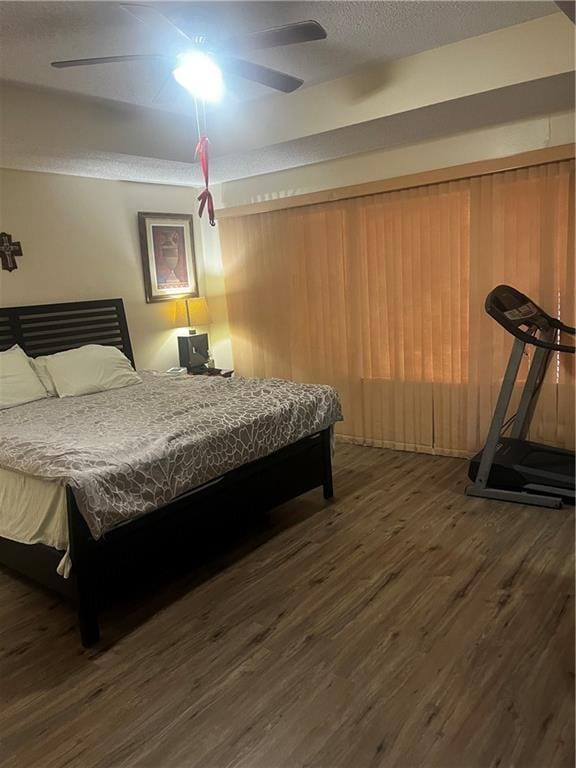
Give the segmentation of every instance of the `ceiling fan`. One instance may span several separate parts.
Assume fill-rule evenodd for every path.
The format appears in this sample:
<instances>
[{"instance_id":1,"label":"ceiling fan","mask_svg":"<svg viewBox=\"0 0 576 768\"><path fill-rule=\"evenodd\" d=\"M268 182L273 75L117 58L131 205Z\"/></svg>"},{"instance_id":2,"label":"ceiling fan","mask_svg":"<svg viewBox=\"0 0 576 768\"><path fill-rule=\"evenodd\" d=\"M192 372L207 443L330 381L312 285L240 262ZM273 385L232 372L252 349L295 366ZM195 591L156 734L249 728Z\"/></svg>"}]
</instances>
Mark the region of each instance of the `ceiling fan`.
<instances>
[{"instance_id":1,"label":"ceiling fan","mask_svg":"<svg viewBox=\"0 0 576 768\"><path fill-rule=\"evenodd\" d=\"M236 56L254 50L265 49L325 39L328 33L316 20L303 21L232 37L220 43L213 43L204 34L188 33L155 7L139 4L126 4L120 6L142 22L157 30L169 33L180 46L180 53L176 56L161 54L134 54L56 61L51 64L54 68L64 68L134 61L164 61L172 67L172 74L177 82L197 98L209 101L218 101L223 93L223 76L228 74L261 84L278 91L289 93L303 85L302 79L244 59Z\"/></svg>"}]
</instances>

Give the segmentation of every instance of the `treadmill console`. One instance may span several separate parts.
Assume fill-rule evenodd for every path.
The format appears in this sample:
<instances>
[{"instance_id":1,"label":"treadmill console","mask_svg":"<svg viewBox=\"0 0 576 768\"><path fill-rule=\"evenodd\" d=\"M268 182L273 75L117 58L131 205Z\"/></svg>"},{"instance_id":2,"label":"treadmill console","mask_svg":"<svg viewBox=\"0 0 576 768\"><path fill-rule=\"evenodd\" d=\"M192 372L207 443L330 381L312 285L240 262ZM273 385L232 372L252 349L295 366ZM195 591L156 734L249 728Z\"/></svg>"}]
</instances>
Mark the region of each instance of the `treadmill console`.
<instances>
[{"instance_id":1,"label":"treadmill console","mask_svg":"<svg viewBox=\"0 0 576 768\"><path fill-rule=\"evenodd\" d=\"M505 285L499 285L488 294L485 307L488 314L501 324L504 319L519 326L534 327L539 330L549 326L549 316L542 310L529 298L512 287Z\"/></svg>"}]
</instances>

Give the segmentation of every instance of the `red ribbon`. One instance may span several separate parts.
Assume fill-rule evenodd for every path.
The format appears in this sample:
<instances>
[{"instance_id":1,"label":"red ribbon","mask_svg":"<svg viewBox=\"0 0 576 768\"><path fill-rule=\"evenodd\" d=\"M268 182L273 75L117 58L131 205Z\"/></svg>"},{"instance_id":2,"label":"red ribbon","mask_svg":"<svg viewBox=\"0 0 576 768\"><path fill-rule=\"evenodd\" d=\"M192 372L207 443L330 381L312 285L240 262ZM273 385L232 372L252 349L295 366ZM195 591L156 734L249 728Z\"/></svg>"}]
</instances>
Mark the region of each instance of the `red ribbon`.
<instances>
[{"instance_id":1,"label":"red ribbon","mask_svg":"<svg viewBox=\"0 0 576 768\"><path fill-rule=\"evenodd\" d=\"M205 188L197 198L200 203L199 210L199 217L201 217L206 206L207 207L209 222L211 226L215 226L215 217L214 204L211 192L209 190L209 175L208 138L205 136L201 136L196 147L195 156L199 158L202 172L205 184Z\"/></svg>"}]
</instances>

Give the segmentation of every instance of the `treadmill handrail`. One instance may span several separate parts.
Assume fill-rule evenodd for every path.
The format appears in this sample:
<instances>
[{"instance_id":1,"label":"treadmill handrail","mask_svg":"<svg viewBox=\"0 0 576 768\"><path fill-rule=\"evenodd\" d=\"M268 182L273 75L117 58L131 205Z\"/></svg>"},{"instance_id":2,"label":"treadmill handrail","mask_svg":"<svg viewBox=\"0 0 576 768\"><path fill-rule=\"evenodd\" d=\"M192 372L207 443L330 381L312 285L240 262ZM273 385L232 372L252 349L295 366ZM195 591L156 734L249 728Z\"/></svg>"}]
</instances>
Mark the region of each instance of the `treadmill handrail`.
<instances>
[{"instance_id":1,"label":"treadmill handrail","mask_svg":"<svg viewBox=\"0 0 576 768\"><path fill-rule=\"evenodd\" d=\"M546 315L547 320L551 326L556 328L565 333L572 335L576 335L576 328L569 326L565 325L562 321L547 314Z\"/></svg>"},{"instance_id":2,"label":"treadmill handrail","mask_svg":"<svg viewBox=\"0 0 576 768\"><path fill-rule=\"evenodd\" d=\"M523 331L514 334L517 338L526 337L528 343L543 348L555 351L574 354L576 349L574 346L567 345L554 342L549 342L542 340Z\"/></svg>"},{"instance_id":3,"label":"treadmill handrail","mask_svg":"<svg viewBox=\"0 0 576 768\"><path fill-rule=\"evenodd\" d=\"M565 333L572 335L576 335L576 328L574 327L568 326L563 323L559 320L555 320L554 325L560 330Z\"/></svg>"}]
</instances>

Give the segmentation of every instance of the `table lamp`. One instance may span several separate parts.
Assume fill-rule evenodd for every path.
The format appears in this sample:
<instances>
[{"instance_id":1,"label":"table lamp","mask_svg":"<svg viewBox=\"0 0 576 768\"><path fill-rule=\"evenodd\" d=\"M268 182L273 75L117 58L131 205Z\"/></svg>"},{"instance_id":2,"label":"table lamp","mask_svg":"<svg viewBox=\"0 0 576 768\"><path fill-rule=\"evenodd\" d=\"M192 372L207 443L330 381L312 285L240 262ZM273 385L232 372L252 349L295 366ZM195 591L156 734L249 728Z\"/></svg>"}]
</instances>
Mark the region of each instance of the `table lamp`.
<instances>
[{"instance_id":1,"label":"table lamp","mask_svg":"<svg viewBox=\"0 0 576 768\"><path fill-rule=\"evenodd\" d=\"M210 318L207 300L203 297L184 300L186 312L186 317L190 335L178 337L179 360L180 366L185 367L190 373L201 372L207 368L209 360L209 346L208 333L199 333L191 326L209 326Z\"/></svg>"}]
</instances>

